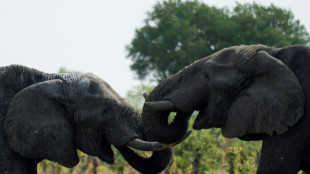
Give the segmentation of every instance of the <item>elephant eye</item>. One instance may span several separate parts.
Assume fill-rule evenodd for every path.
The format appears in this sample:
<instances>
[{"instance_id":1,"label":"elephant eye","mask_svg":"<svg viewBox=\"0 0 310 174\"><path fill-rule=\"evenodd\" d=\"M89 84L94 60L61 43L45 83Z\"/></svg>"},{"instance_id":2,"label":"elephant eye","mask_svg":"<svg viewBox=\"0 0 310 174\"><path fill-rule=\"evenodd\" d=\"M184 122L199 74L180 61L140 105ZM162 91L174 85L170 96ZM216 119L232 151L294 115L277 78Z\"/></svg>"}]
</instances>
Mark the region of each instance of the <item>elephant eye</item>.
<instances>
[{"instance_id":1,"label":"elephant eye","mask_svg":"<svg viewBox=\"0 0 310 174\"><path fill-rule=\"evenodd\" d=\"M207 72L205 72L207 71L203 72L203 76L207 81L209 78L209 76Z\"/></svg>"},{"instance_id":2,"label":"elephant eye","mask_svg":"<svg viewBox=\"0 0 310 174\"><path fill-rule=\"evenodd\" d=\"M104 107L101 112L102 116L103 115L107 114L108 110L108 107Z\"/></svg>"}]
</instances>

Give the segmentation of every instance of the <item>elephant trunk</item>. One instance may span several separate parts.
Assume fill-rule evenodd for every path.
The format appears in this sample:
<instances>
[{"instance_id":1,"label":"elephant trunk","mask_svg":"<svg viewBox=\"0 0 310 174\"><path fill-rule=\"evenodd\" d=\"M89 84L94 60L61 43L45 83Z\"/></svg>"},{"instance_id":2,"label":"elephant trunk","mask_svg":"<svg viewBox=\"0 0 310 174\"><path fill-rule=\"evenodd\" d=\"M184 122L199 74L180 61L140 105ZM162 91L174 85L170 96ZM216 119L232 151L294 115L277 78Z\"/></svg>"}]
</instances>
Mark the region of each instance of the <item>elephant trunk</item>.
<instances>
[{"instance_id":1,"label":"elephant trunk","mask_svg":"<svg viewBox=\"0 0 310 174\"><path fill-rule=\"evenodd\" d=\"M170 113L169 111L157 112L151 110L145 107L144 106L143 111L142 121L144 125L146 134L148 138L162 143L168 144L177 142L185 136L187 131L189 115L191 115L192 114L187 114L183 112L179 111L171 124L168 123L168 117Z\"/></svg>"},{"instance_id":2,"label":"elephant trunk","mask_svg":"<svg viewBox=\"0 0 310 174\"><path fill-rule=\"evenodd\" d=\"M198 61L180 71L176 74L168 78L163 80L149 95L144 95L146 99L142 114L142 121L149 139L150 139L164 143L174 143L178 141L184 137L187 131L189 118L194 110L198 107L199 102L203 99L206 92L204 86L197 82L202 81L203 76L199 70L203 67L203 61ZM176 112L177 114L171 124L168 123L168 119L170 112ZM186 88L190 86L193 88Z\"/></svg>"},{"instance_id":3,"label":"elephant trunk","mask_svg":"<svg viewBox=\"0 0 310 174\"><path fill-rule=\"evenodd\" d=\"M134 152L134 151L129 148L125 146L120 146L122 147L117 147L117 148L129 164L137 170L142 173L147 173L149 174L158 173L165 169L166 167L169 163L172 157L172 152L170 148L162 151L158 151L154 152L150 158L145 158L141 157Z\"/></svg>"},{"instance_id":4,"label":"elephant trunk","mask_svg":"<svg viewBox=\"0 0 310 174\"><path fill-rule=\"evenodd\" d=\"M128 123L132 123L130 125L131 132L136 132L134 133L138 136L137 137L132 139L126 143L126 145L134 149L145 151L161 151L167 149L168 149L176 144L177 143L165 144L159 142L153 141L151 140L153 139L149 139L147 135L149 134L146 131L142 121L142 116L139 112L132 108L131 109L130 111L135 111L129 114L126 114L126 116L133 116L133 118L126 120L131 120L126 122Z\"/></svg>"},{"instance_id":5,"label":"elephant trunk","mask_svg":"<svg viewBox=\"0 0 310 174\"><path fill-rule=\"evenodd\" d=\"M177 109L173 106L170 106L171 110L168 108L164 107L158 108L158 105L155 104L154 107L152 107L148 106L148 103L157 103L155 102L146 102L143 108L143 111L142 120L147 137L148 141L149 140L157 141L162 143L169 144L177 142L184 137L187 131L188 124L188 120L189 116L183 112L181 111L177 111L177 114L171 124L168 123L168 118L171 111L175 111Z\"/></svg>"}]
</instances>

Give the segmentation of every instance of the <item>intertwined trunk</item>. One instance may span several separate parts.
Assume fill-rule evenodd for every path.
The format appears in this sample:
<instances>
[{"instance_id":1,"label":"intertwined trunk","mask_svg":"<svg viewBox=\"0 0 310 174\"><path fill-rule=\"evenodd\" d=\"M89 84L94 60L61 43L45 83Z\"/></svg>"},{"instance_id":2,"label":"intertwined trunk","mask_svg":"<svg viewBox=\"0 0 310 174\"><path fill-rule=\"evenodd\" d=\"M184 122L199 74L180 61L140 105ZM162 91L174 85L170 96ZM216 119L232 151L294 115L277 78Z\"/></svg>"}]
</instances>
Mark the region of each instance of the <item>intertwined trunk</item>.
<instances>
[{"instance_id":1,"label":"intertwined trunk","mask_svg":"<svg viewBox=\"0 0 310 174\"><path fill-rule=\"evenodd\" d=\"M165 169L167 165L168 165L170 161L172 156L172 152L170 148L166 150L153 152L152 156L149 158L145 158L141 157L134 152L134 151L129 148L125 146L121 147L117 147L117 148L121 153L122 155L131 166L137 170L142 173L153 174L158 173Z\"/></svg>"},{"instance_id":2,"label":"intertwined trunk","mask_svg":"<svg viewBox=\"0 0 310 174\"><path fill-rule=\"evenodd\" d=\"M172 123L168 125L168 118L171 111L165 111L161 112L155 111L149 109L144 106L143 109L142 121L145 128L145 131L148 137L148 139L161 142L162 143L173 143L183 138L186 133L188 125L188 120L191 114L191 113L188 114L181 111L178 111ZM147 97L145 102L151 102L165 100L164 97L168 96L178 82L177 81L181 78L178 76L177 76L166 79L157 86Z\"/></svg>"}]
</instances>

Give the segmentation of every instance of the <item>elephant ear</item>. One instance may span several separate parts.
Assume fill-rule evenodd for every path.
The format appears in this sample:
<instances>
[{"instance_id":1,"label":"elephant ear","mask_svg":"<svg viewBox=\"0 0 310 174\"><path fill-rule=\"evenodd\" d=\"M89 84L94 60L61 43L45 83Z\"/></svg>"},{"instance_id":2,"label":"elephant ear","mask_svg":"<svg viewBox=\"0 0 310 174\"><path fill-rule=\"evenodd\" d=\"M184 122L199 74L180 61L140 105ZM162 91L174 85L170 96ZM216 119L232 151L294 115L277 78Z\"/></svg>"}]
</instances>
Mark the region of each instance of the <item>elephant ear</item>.
<instances>
[{"instance_id":1,"label":"elephant ear","mask_svg":"<svg viewBox=\"0 0 310 174\"><path fill-rule=\"evenodd\" d=\"M9 106L5 122L5 132L6 138L10 147L24 157L38 159L46 159L57 162L62 165L68 167L74 167L79 161L76 150L73 144L73 129L69 119L69 115L65 108L60 102L65 100L62 81L58 79L38 83L28 87L19 92L12 100Z\"/></svg>"},{"instance_id":2,"label":"elephant ear","mask_svg":"<svg viewBox=\"0 0 310 174\"><path fill-rule=\"evenodd\" d=\"M304 110L304 94L298 80L292 71L281 61L274 58L264 51L259 51L249 58L242 60L239 71L248 75L252 81L248 86L241 90L234 100L228 112L222 131L223 135L228 138L239 137L249 140L253 140L257 139L256 135L268 134L269 135L280 135L284 133L298 121L303 116Z\"/></svg>"}]
</instances>

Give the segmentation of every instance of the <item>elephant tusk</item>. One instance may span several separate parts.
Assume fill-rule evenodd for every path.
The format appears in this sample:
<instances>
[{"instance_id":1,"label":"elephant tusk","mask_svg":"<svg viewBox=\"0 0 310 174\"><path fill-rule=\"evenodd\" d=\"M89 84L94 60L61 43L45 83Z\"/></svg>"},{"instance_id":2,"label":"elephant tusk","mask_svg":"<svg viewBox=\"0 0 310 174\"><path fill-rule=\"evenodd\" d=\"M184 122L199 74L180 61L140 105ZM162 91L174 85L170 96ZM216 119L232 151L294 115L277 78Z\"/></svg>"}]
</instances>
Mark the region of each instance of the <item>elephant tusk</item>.
<instances>
[{"instance_id":1,"label":"elephant tusk","mask_svg":"<svg viewBox=\"0 0 310 174\"><path fill-rule=\"evenodd\" d=\"M127 143L128 146L138 150L147 151L161 151L169 148L174 146L178 144L184 140L190 135L192 131L188 131L183 138L178 141L174 143L169 144L165 144L157 142L150 142L138 139L139 138L136 138L132 140Z\"/></svg>"},{"instance_id":2,"label":"elephant tusk","mask_svg":"<svg viewBox=\"0 0 310 174\"><path fill-rule=\"evenodd\" d=\"M177 109L176 106L170 101L166 100L164 101L149 102L145 102L144 105L145 107L150 109L154 111L175 111Z\"/></svg>"},{"instance_id":3,"label":"elephant tusk","mask_svg":"<svg viewBox=\"0 0 310 174\"><path fill-rule=\"evenodd\" d=\"M136 138L132 140L127 143L128 146L138 150L147 151L159 151L167 149L173 146L175 144L164 144L157 142L149 142L141 140L137 138Z\"/></svg>"},{"instance_id":4,"label":"elephant tusk","mask_svg":"<svg viewBox=\"0 0 310 174\"><path fill-rule=\"evenodd\" d=\"M146 100L149 95L150 94L144 93L143 92L143 96L145 100Z\"/></svg>"}]
</instances>

